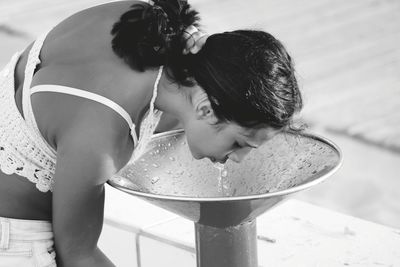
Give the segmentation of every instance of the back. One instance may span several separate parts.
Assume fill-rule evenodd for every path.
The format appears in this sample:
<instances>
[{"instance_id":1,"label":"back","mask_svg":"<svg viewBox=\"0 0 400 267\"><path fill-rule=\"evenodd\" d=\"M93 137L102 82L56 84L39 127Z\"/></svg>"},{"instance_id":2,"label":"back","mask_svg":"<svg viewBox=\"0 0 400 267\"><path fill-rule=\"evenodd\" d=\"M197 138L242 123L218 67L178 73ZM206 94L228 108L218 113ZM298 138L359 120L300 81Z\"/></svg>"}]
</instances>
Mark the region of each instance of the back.
<instances>
[{"instance_id":1,"label":"back","mask_svg":"<svg viewBox=\"0 0 400 267\"><path fill-rule=\"evenodd\" d=\"M42 84L58 84L82 89L105 96L131 110L135 109L136 114L145 109L143 105L142 96L147 93L141 85L145 84L142 75L133 71L115 56L111 48L111 38L110 31L112 26L119 18L134 2L129 0L124 2L112 3L88 9L76 14L57 25L50 33L46 39L40 55L41 62L34 74L31 86ZM15 174L7 175L0 173L0 215L14 218L51 220L51 193L40 193L31 182ZM56 138L58 131L62 131L71 121L71 117L75 116L87 108L88 103L78 99L62 97L50 94L40 96L32 95L32 105L38 127L42 135L52 147L56 150ZM15 73L15 99L18 110L22 115L22 88L24 80L24 72L30 45L19 58ZM124 122L111 112L104 112L104 127L115 129L124 128ZM134 146L129 138L129 131L121 129L126 131L126 135L121 137L121 142L125 142L125 148L121 153L121 159L128 158ZM129 99L139 100L135 103L126 103L127 94L136 94L137 98L130 95ZM96 121L89 121L87 126L90 127L90 123L100 123ZM10 209L10 202L15 199L12 205ZM119 119L123 122L115 124ZM114 123L114 125L107 124L107 122Z\"/></svg>"}]
</instances>

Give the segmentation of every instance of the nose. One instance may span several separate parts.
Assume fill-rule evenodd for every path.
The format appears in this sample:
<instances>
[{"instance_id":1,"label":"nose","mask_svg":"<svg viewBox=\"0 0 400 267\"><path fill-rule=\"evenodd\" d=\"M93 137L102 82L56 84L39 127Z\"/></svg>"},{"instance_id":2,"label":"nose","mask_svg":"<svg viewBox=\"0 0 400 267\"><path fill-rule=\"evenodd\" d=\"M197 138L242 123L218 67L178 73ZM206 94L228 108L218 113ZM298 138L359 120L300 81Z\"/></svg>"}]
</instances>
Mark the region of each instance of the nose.
<instances>
[{"instance_id":1,"label":"nose","mask_svg":"<svg viewBox=\"0 0 400 267\"><path fill-rule=\"evenodd\" d=\"M239 149L232 152L228 155L228 158L233 161L237 163L240 163L246 156L251 150L252 149L248 147L244 147L244 148Z\"/></svg>"}]
</instances>

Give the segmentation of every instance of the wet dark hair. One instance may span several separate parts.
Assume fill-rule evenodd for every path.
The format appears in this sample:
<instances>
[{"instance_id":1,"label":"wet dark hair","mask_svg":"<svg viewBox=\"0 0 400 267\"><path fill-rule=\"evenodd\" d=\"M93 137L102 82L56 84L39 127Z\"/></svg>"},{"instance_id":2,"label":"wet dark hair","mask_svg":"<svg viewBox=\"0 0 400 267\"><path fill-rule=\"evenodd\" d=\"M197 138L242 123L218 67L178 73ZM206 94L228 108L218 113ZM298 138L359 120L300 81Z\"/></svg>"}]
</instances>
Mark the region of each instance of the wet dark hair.
<instances>
[{"instance_id":1,"label":"wet dark hair","mask_svg":"<svg viewBox=\"0 0 400 267\"><path fill-rule=\"evenodd\" d=\"M253 127L264 124L279 129L290 125L293 114L302 108L302 100L295 75L293 64L291 58L281 43L271 35L263 31L239 30L240 31L227 32L210 36L205 44L198 54L193 55L190 66L191 72L201 87L207 92L213 108L218 118L225 121L234 121L245 127Z\"/></svg>"},{"instance_id":2,"label":"wet dark hair","mask_svg":"<svg viewBox=\"0 0 400 267\"><path fill-rule=\"evenodd\" d=\"M183 31L190 25L198 26L199 17L197 11L193 10L187 2L182 0L155 0L153 5L142 3L133 5L114 26L111 32L114 36L112 43L113 50L118 55L133 69L142 71L164 65L170 79L180 85L191 86L197 83L204 89L208 96L215 113L220 122L235 122L244 127L251 128L269 126L276 129L291 128L293 115L302 109L302 99L298 86L292 60L281 42L265 31L241 30L210 35L205 44L197 54L182 55L186 42L183 38Z\"/></svg>"}]
</instances>

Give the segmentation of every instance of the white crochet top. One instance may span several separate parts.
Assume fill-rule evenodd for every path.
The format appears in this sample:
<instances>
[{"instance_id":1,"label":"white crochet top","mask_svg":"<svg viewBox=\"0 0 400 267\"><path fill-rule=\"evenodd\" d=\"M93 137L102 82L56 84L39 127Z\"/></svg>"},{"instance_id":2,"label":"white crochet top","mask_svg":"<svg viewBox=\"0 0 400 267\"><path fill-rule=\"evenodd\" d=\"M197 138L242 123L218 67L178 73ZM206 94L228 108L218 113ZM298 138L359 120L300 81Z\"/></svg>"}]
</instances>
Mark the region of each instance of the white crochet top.
<instances>
[{"instance_id":1,"label":"white crochet top","mask_svg":"<svg viewBox=\"0 0 400 267\"><path fill-rule=\"evenodd\" d=\"M162 112L154 108L154 104L157 94L158 83L161 77L163 69L161 65L154 87L153 94L149 109L144 117L140 127L140 135L138 140L135 130L135 125L127 112L118 104L102 96L82 90L74 88L56 85L40 85L30 88L33 75L35 69L40 62L40 51L47 34L47 33L40 36L35 42L31 49L26 66L22 100L24 118L20 113L15 102L14 73L17 62L22 52L16 53L0 73L0 168L3 173L7 174L11 174L15 173L26 178L30 181L36 184L37 189L42 192L53 191L55 167L56 165L56 152L47 142L41 134L37 126L32 109L30 98L32 93L49 91L79 96L90 99L108 106L123 117L127 122L131 130L130 132L135 144L135 148L131 157L130 163L140 157L145 151L145 147L151 139L154 131L161 117Z\"/></svg>"}]
</instances>

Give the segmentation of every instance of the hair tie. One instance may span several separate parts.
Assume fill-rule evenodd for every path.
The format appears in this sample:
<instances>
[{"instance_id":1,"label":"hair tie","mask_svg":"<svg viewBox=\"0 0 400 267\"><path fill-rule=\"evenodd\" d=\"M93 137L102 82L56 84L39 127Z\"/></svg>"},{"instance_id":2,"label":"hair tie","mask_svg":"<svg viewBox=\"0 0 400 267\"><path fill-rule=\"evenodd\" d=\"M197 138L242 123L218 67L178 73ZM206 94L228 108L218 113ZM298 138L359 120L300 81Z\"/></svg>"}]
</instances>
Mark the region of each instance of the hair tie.
<instances>
[{"instance_id":1,"label":"hair tie","mask_svg":"<svg viewBox=\"0 0 400 267\"><path fill-rule=\"evenodd\" d=\"M193 38L196 43L199 39L200 39L207 35L207 34L197 29L194 25L190 25L190 26L186 28L183 32L190 36L189 37L185 39L187 40L191 38ZM195 39L194 35L197 33L199 33L197 37Z\"/></svg>"},{"instance_id":2,"label":"hair tie","mask_svg":"<svg viewBox=\"0 0 400 267\"><path fill-rule=\"evenodd\" d=\"M206 40L201 40L205 37L209 37L208 36L207 34L203 32L198 30L194 25L190 25L182 32L187 36L183 36L186 42L186 47L183 52L185 54L191 53L194 54L198 52L204 44Z\"/></svg>"},{"instance_id":3,"label":"hair tie","mask_svg":"<svg viewBox=\"0 0 400 267\"><path fill-rule=\"evenodd\" d=\"M187 27L184 31L186 33L189 35L190 35L189 38L192 37L193 34L197 32L199 32L199 30L193 25L191 25Z\"/></svg>"}]
</instances>

